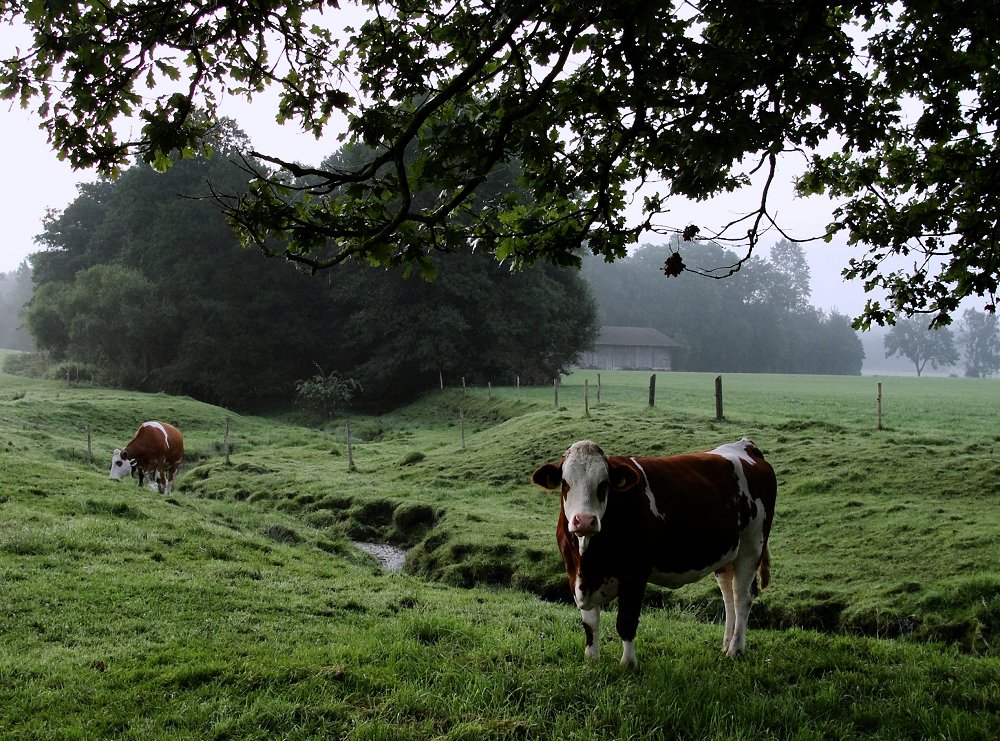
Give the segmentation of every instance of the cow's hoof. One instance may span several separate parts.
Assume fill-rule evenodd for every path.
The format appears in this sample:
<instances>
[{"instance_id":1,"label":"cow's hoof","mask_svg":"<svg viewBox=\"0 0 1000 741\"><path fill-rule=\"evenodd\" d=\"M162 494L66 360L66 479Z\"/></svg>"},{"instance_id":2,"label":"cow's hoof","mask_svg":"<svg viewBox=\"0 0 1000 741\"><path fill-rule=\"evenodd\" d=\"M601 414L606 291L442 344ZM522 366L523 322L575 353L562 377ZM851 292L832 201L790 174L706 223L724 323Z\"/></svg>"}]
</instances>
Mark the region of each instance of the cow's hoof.
<instances>
[{"instance_id":1,"label":"cow's hoof","mask_svg":"<svg viewBox=\"0 0 1000 741\"><path fill-rule=\"evenodd\" d=\"M623 650L621 660L620 662L623 667L632 668L637 668L638 664L636 655L634 645L631 641L625 641L623 644Z\"/></svg>"}]
</instances>

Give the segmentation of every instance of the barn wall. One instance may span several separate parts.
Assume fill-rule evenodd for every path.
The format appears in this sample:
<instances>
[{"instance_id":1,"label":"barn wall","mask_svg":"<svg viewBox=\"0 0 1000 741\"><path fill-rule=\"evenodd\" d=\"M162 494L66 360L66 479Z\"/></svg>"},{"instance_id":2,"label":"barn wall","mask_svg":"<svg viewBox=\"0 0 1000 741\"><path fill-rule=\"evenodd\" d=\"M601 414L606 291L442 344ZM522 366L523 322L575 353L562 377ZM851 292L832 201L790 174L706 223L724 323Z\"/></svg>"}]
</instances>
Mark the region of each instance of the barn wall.
<instances>
[{"instance_id":1,"label":"barn wall","mask_svg":"<svg viewBox=\"0 0 1000 741\"><path fill-rule=\"evenodd\" d=\"M581 353L580 367L602 370L672 370L672 353L670 348L661 347L598 345L594 352Z\"/></svg>"}]
</instances>

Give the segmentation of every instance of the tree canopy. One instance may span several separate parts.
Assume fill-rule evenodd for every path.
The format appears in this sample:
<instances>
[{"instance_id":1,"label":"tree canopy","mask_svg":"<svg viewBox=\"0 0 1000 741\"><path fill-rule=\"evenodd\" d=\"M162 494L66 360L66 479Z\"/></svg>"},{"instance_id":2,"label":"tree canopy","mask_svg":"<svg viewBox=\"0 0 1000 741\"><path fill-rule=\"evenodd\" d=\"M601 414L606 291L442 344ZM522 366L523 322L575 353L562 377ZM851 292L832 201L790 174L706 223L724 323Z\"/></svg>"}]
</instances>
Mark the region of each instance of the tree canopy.
<instances>
[{"instance_id":1,"label":"tree canopy","mask_svg":"<svg viewBox=\"0 0 1000 741\"><path fill-rule=\"evenodd\" d=\"M768 194L782 153L800 154L799 192L831 194L840 203L823 236L842 234L868 251L850 264L847 274L889 294L885 304L869 300L860 323L890 321L896 313L930 312L936 324L947 324L963 296L986 296L993 311L1000 272L998 132L1000 125L1000 20L989 3L931 0L820 2L813 0L718 0L703 3L634 1L583 3L364 0L365 17L344 34L337 33L338 0L271 0L256 3L176 2L53 3L17 0L3 4L0 21L23 20L33 34L30 46L7 56L0 66L2 96L38 110L56 151L75 165L117 174L134 154L161 169L178 153L192 155L202 147L226 95L257 96L269 87L278 90L275 117L319 136L344 117L343 138L366 145L371 156L345 167L305 167L257 152L249 191L217 193L242 240L320 270L356 258L380 265L432 267L431 254L475 248L520 266L543 258L557 264L578 263L584 250L615 260L649 234L672 233L729 241L738 258L720 273L736 271L774 222ZM701 200L747 185L754 173L763 173L756 206L723 224L695 224L664 205L671 194ZM518 159L525 194L480 195L490 172ZM683 255L667 261L668 275L684 270ZM138 116L142 127L119 125Z\"/></svg>"},{"instance_id":2,"label":"tree canopy","mask_svg":"<svg viewBox=\"0 0 1000 741\"><path fill-rule=\"evenodd\" d=\"M596 311L588 289L576 271L541 264L515 273L485 254L443 254L438 267L444 279L431 282L405 277L402 266L388 270L355 262L337 271L316 276L289 269L256 251L243 250L208 197L209 185L239 189L245 173L222 156L181 160L163 176L142 165L127 169L118 180L82 185L78 199L48 220L40 240L45 249L31 256L36 289L25 318L38 346L56 359L90 364L97 379L130 388L167 391L242 408L291 397L297 381L314 378L319 365L325 391L333 378L343 379L354 400L384 408L437 386L442 375L453 386L464 376L473 383L549 380L569 367L596 335ZM213 141L215 149L230 155L245 137L228 122L228 134Z\"/></svg>"}]
</instances>

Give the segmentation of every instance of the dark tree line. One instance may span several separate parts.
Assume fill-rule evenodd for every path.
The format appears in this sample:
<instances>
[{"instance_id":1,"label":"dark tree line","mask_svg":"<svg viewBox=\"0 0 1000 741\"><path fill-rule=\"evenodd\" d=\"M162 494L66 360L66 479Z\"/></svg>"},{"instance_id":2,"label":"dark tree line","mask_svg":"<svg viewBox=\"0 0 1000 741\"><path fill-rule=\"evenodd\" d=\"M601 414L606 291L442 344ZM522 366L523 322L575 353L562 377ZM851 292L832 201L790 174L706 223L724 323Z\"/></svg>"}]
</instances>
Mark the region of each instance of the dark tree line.
<instances>
[{"instance_id":1,"label":"dark tree line","mask_svg":"<svg viewBox=\"0 0 1000 741\"><path fill-rule=\"evenodd\" d=\"M46 249L31 256L37 289L25 316L39 348L55 358L89 364L102 381L135 389L169 391L244 409L272 399L291 399L296 381L315 375L317 367L357 380L363 389L358 401L385 408L437 385L442 375L449 382L513 383L514 377L548 379L568 367L596 335L596 308L579 273L542 265L516 274L488 255L472 253L441 254L436 261L437 281L405 276L402 268L387 269L355 263L340 271L310 275L240 246L213 201L205 197L211 187L236 192L246 187L246 173L225 158L244 145L242 133L230 128L217 135L216 157L183 159L162 177L143 165L129 169L117 180L81 186L78 198L47 224L41 240Z\"/></svg>"},{"instance_id":2,"label":"dark tree line","mask_svg":"<svg viewBox=\"0 0 1000 741\"><path fill-rule=\"evenodd\" d=\"M585 261L583 272L596 298L603 325L652 326L684 345L675 367L679 370L787 373L860 374L865 353L848 317L835 313L827 314L809 305L809 271L800 247L786 241L773 246L769 259L752 258L736 274L722 281L686 273L667 283L662 280L664 258L670 254L670 247L646 245L624 260L609 265L596 258ZM691 243L685 247L684 260L691 264L732 264L737 256L712 243Z\"/></svg>"}]
</instances>

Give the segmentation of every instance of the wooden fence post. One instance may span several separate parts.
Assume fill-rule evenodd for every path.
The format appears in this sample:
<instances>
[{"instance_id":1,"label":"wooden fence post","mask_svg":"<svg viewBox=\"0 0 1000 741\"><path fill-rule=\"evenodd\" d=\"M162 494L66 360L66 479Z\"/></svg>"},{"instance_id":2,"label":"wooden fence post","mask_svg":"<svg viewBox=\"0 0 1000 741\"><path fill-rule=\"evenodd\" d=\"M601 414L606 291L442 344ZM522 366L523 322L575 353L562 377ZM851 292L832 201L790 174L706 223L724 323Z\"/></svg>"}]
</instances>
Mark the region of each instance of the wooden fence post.
<instances>
[{"instance_id":1,"label":"wooden fence post","mask_svg":"<svg viewBox=\"0 0 1000 741\"><path fill-rule=\"evenodd\" d=\"M655 404L655 394L656 374L652 374L650 377L649 384L648 405L652 408Z\"/></svg>"},{"instance_id":2,"label":"wooden fence post","mask_svg":"<svg viewBox=\"0 0 1000 741\"><path fill-rule=\"evenodd\" d=\"M720 375L715 378L715 391L716 413L716 420L720 421L724 419L723 408L722 376Z\"/></svg>"},{"instance_id":3,"label":"wooden fence post","mask_svg":"<svg viewBox=\"0 0 1000 741\"><path fill-rule=\"evenodd\" d=\"M585 378L585 393L584 397L585 407L585 416L589 416L589 380Z\"/></svg>"},{"instance_id":4,"label":"wooden fence post","mask_svg":"<svg viewBox=\"0 0 1000 741\"><path fill-rule=\"evenodd\" d=\"M554 408L558 409L559 404L558 401L558 394L559 380L557 376L553 381L554 401Z\"/></svg>"},{"instance_id":5,"label":"wooden fence post","mask_svg":"<svg viewBox=\"0 0 1000 741\"><path fill-rule=\"evenodd\" d=\"M488 382L488 397L491 401L492 399L492 386L491 382Z\"/></svg>"},{"instance_id":6,"label":"wooden fence post","mask_svg":"<svg viewBox=\"0 0 1000 741\"><path fill-rule=\"evenodd\" d=\"M439 369L439 380L440 388L442 391L444 387L443 380L443 371Z\"/></svg>"},{"instance_id":7,"label":"wooden fence post","mask_svg":"<svg viewBox=\"0 0 1000 741\"><path fill-rule=\"evenodd\" d=\"M883 427L882 400L882 384L880 381L877 385L877 430L882 431Z\"/></svg>"},{"instance_id":8,"label":"wooden fence post","mask_svg":"<svg viewBox=\"0 0 1000 741\"><path fill-rule=\"evenodd\" d=\"M599 405L601 401L601 375L599 372L597 375L597 390L596 401Z\"/></svg>"},{"instance_id":9,"label":"wooden fence post","mask_svg":"<svg viewBox=\"0 0 1000 741\"><path fill-rule=\"evenodd\" d=\"M90 424L86 424L87 444L87 449L86 462L88 465L92 463L93 459L92 446L92 428Z\"/></svg>"},{"instance_id":10,"label":"wooden fence post","mask_svg":"<svg viewBox=\"0 0 1000 741\"><path fill-rule=\"evenodd\" d=\"M462 376L462 380L463 396L465 396L467 390L466 385L466 381L464 376Z\"/></svg>"},{"instance_id":11,"label":"wooden fence post","mask_svg":"<svg viewBox=\"0 0 1000 741\"><path fill-rule=\"evenodd\" d=\"M226 466L230 465L230 437L231 419L226 416L225 422L224 441L225 462Z\"/></svg>"}]
</instances>

